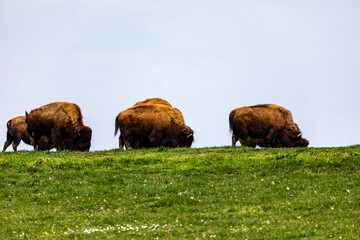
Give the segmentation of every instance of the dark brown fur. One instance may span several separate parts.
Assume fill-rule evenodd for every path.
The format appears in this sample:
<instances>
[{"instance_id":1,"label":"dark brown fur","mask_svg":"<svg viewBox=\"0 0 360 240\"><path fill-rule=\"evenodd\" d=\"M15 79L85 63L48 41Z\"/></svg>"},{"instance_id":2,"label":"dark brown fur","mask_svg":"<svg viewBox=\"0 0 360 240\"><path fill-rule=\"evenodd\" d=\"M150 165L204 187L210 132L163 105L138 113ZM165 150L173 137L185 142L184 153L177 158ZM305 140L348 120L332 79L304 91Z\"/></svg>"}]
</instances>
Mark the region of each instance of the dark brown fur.
<instances>
[{"instance_id":1,"label":"dark brown fur","mask_svg":"<svg viewBox=\"0 0 360 240\"><path fill-rule=\"evenodd\" d=\"M115 121L115 136L120 128L121 133L119 140L119 147L133 148L154 147L162 146L173 147L190 147L193 141L193 130L184 124L183 116L178 109L162 104L155 104L151 105L142 105L134 106L118 114Z\"/></svg>"},{"instance_id":2,"label":"dark brown fur","mask_svg":"<svg viewBox=\"0 0 360 240\"><path fill-rule=\"evenodd\" d=\"M83 124L83 118L79 106L73 103L63 102L56 102L34 109L28 114L26 119L28 126L28 130L29 134L34 136L34 142L35 146L39 146L39 140L42 135L49 137L58 151L66 150L85 151L89 151L92 132L91 128L88 127Z\"/></svg>"},{"instance_id":3,"label":"dark brown fur","mask_svg":"<svg viewBox=\"0 0 360 240\"><path fill-rule=\"evenodd\" d=\"M34 145L34 141L33 137L28 134L27 128L26 117L24 116L19 116L14 118L13 118L7 122L7 139L4 144L3 151L3 152L6 151L7 147L12 144L14 152L15 151L17 151L17 148L21 141L21 140L25 143L30 145ZM53 147L51 142L49 138L45 136L41 136L41 137L39 141L39 145L38 150L49 150Z\"/></svg>"},{"instance_id":4,"label":"dark brown fur","mask_svg":"<svg viewBox=\"0 0 360 240\"><path fill-rule=\"evenodd\" d=\"M309 143L306 139L301 138L301 132L296 123L293 122L293 119L290 111L280 106L272 104L263 104L247 107L237 108L230 112L229 119L230 129L233 133L232 138L232 144L234 147L238 139L243 146L255 147L257 146L264 147L307 147Z\"/></svg>"}]
</instances>

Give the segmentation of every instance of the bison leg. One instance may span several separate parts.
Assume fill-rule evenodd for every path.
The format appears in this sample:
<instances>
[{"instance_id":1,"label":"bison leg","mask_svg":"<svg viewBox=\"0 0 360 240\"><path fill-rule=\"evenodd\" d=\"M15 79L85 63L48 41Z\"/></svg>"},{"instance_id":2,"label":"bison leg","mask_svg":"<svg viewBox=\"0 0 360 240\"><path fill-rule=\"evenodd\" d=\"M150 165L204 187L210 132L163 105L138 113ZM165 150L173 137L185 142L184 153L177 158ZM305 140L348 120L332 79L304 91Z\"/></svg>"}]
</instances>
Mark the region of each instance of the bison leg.
<instances>
[{"instance_id":1,"label":"bison leg","mask_svg":"<svg viewBox=\"0 0 360 240\"><path fill-rule=\"evenodd\" d=\"M62 151L66 149L64 142L64 139L61 133L60 129L56 128L53 128L51 131L51 141L53 142L54 146L55 147L57 151Z\"/></svg>"},{"instance_id":2,"label":"bison leg","mask_svg":"<svg viewBox=\"0 0 360 240\"><path fill-rule=\"evenodd\" d=\"M271 129L265 139L266 146L269 147L273 147L275 146L275 142L278 136L278 131L277 131L273 129Z\"/></svg>"},{"instance_id":3,"label":"bison leg","mask_svg":"<svg viewBox=\"0 0 360 240\"><path fill-rule=\"evenodd\" d=\"M122 138L122 133L120 133L119 140L119 149L123 149L124 145L124 142Z\"/></svg>"},{"instance_id":4,"label":"bison leg","mask_svg":"<svg viewBox=\"0 0 360 240\"><path fill-rule=\"evenodd\" d=\"M21 138L15 138L13 143L12 146L14 151L16 152L17 150L17 148L21 141Z\"/></svg>"},{"instance_id":5,"label":"bison leg","mask_svg":"<svg viewBox=\"0 0 360 240\"><path fill-rule=\"evenodd\" d=\"M42 136L41 133L37 132L32 132L34 133L30 134L31 137L31 135L33 136L33 140L32 140L33 142L34 150L38 150L38 144Z\"/></svg>"},{"instance_id":6,"label":"bison leg","mask_svg":"<svg viewBox=\"0 0 360 240\"><path fill-rule=\"evenodd\" d=\"M256 147L257 143L256 139L250 137L246 137L248 138L244 141L244 146L246 146L254 148Z\"/></svg>"},{"instance_id":7,"label":"bison leg","mask_svg":"<svg viewBox=\"0 0 360 240\"><path fill-rule=\"evenodd\" d=\"M155 147L159 145L154 137L149 137L150 147Z\"/></svg>"},{"instance_id":8,"label":"bison leg","mask_svg":"<svg viewBox=\"0 0 360 240\"><path fill-rule=\"evenodd\" d=\"M24 143L31 145L34 145L34 140L30 135L28 132L26 132L22 134L21 139Z\"/></svg>"},{"instance_id":9,"label":"bison leg","mask_svg":"<svg viewBox=\"0 0 360 240\"><path fill-rule=\"evenodd\" d=\"M243 132L242 133L240 137L238 137L238 138L241 144L241 146L245 146L255 148L257 144L256 139L249 137L247 133ZM233 142L234 140L236 144L236 136L235 139L233 135Z\"/></svg>"},{"instance_id":10,"label":"bison leg","mask_svg":"<svg viewBox=\"0 0 360 240\"><path fill-rule=\"evenodd\" d=\"M246 143L247 142L243 139L239 138L239 139L241 146L247 146Z\"/></svg>"},{"instance_id":11,"label":"bison leg","mask_svg":"<svg viewBox=\"0 0 360 240\"><path fill-rule=\"evenodd\" d=\"M124 145L124 143L121 138L120 136L119 139L119 149L123 149Z\"/></svg>"},{"instance_id":12,"label":"bison leg","mask_svg":"<svg viewBox=\"0 0 360 240\"><path fill-rule=\"evenodd\" d=\"M124 140L124 144L127 150L128 149L132 149L130 142L126 140Z\"/></svg>"},{"instance_id":13,"label":"bison leg","mask_svg":"<svg viewBox=\"0 0 360 240\"><path fill-rule=\"evenodd\" d=\"M237 141L238 141L238 138L233 132L232 137L232 146L235 146Z\"/></svg>"},{"instance_id":14,"label":"bison leg","mask_svg":"<svg viewBox=\"0 0 360 240\"><path fill-rule=\"evenodd\" d=\"M7 139L6 142L4 144L3 150L1 151L5 152L7 148L11 143L11 141L10 143Z\"/></svg>"},{"instance_id":15,"label":"bison leg","mask_svg":"<svg viewBox=\"0 0 360 240\"><path fill-rule=\"evenodd\" d=\"M7 135L7 139L4 144L3 151L4 153L5 151L7 148L7 147L11 145L11 144L14 140L14 139L8 132Z\"/></svg>"},{"instance_id":16,"label":"bison leg","mask_svg":"<svg viewBox=\"0 0 360 240\"><path fill-rule=\"evenodd\" d=\"M145 146L142 146L140 141L138 138L135 142L135 143L132 144L134 149L138 149L143 147Z\"/></svg>"},{"instance_id":17,"label":"bison leg","mask_svg":"<svg viewBox=\"0 0 360 240\"><path fill-rule=\"evenodd\" d=\"M119 148L120 146L120 141L122 142L121 145L124 146L125 144L125 148L128 149L132 149L131 143L132 139L131 134L127 134L126 132L121 132L121 134L119 138Z\"/></svg>"},{"instance_id":18,"label":"bison leg","mask_svg":"<svg viewBox=\"0 0 360 240\"><path fill-rule=\"evenodd\" d=\"M267 143L263 140L265 139L259 138L255 138L252 140L254 140L257 146L262 147L268 147Z\"/></svg>"},{"instance_id":19,"label":"bison leg","mask_svg":"<svg viewBox=\"0 0 360 240\"><path fill-rule=\"evenodd\" d=\"M134 133L132 131L126 130L122 130L124 131L121 131L119 139L119 148L122 148L124 145L126 149L132 149L133 147L133 137Z\"/></svg>"},{"instance_id":20,"label":"bison leg","mask_svg":"<svg viewBox=\"0 0 360 240\"><path fill-rule=\"evenodd\" d=\"M174 148L175 147L180 147L180 146L176 140L174 139L169 138L167 139L163 139L162 142L162 146Z\"/></svg>"},{"instance_id":21,"label":"bison leg","mask_svg":"<svg viewBox=\"0 0 360 240\"><path fill-rule=\"evenodd\" d=\"M149 136L148 138L150 145L150 147L160 147L158 146L162 145L160 141L162 141L162 134L161 134L157 131L155 130L157 129L153 129L153 130Z\"/></svg>"},{"instance_id":22,"label":"bison leg","mask_svg":"<svg viewBox=\"0 0 360 240\"><path fill-rule=\"evenodd\" d=\"M42 136L39 141L36 150L40 150L44 151L45 150L50 150L52 148L52 144L49 139L48 137L44 136Z\"/></svg>"}]
</instances>

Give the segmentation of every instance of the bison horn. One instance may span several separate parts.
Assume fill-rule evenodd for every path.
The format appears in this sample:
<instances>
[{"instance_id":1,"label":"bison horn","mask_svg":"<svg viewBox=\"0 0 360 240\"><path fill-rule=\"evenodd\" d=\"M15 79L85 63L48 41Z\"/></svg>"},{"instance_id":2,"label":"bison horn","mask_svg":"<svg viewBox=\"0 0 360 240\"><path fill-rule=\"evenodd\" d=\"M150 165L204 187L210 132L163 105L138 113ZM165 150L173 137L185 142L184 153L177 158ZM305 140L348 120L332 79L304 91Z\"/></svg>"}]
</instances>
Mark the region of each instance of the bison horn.
<instances>
[{"instance_id":1,"label":"bison horn","mask_svg":"<svg viewBox=\"0 0 360 240\"><path fill-rule=\"evenodd\" d=\"M80 129L76 131L77 135L80 136L80 133L81 129Z\"/></svg>"},{"instance_id":2,"label":"bison horn","mask_svg":"<svg viewBox=\"0 0 360 240\"><path fill-rule=\"evenodd\" d=\"M188 138L192 136L193 134L194 133L190 133L187 137Z\"/></svg>"},{"instance_id":3,"label":"bison horn","mask_svg":"<svg viewBox=\"0 0 360 240\"><path fill-rule=\"evenodd\" d=\"M302 133L300 132L297 136L298 138L301 137Z\"/></svg>"}]
</instances>

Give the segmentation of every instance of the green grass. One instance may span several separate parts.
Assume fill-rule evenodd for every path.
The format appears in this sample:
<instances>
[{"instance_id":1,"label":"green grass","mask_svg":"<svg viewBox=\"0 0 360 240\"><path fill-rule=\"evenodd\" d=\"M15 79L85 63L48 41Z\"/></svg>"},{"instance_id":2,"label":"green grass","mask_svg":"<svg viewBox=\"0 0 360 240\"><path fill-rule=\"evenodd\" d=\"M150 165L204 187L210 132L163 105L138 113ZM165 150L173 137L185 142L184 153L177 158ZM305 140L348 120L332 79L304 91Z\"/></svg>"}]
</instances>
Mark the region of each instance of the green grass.
<instances>
[{"instance_id":1,"label":"green grass","mask_svg":"<svg viewBox=\"0 0 360 240\"><path fill-rule=\"evenodd\" d=\"M0 239L156 239L210 239L357 239L360 235L360 145L337 148L263 149L253 149L241 147L233 147L190 149L177 148L173 149L162 148L139 150L122 150L100 151L85 153L63 152L31 152L25 151L0 153Z\"/></svg>"}]
</instances>

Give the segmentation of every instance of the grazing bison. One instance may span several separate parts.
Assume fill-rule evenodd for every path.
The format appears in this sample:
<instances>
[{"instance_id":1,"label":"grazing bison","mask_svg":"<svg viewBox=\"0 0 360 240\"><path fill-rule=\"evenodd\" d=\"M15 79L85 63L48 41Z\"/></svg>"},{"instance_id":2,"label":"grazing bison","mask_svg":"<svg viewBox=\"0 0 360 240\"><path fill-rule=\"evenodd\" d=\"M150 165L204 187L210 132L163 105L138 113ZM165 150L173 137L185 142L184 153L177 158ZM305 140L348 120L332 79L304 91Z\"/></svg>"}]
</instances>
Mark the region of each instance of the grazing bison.
<instances>
[{"instance_id":1,"label":"grazing bison","mask_svg":"<svg viewBox=\"0 0 360 240\"><path fill-rule=\"evenodd\" d=\"M34 145L34 141L33 137L28 134L27 128L26 117L24 116L20 116L13 118L7 122L7 139L4 144L3 151L3 152L6 151L7 147L11 145L12 144L14 152L15 151L17 151L17 147L20 143L21 139L24 143L31 145ZM49 150L53 147L51 142L49 138L45 136L41 136L39 140L38 148L33 147L35 148L33 149L40 150Z\"/></svg>"},{"instance_id":2,"label":"grazing bison","mask_svg":"<svg viewBox=\"0 0 360 240\"><path fill-rule=\"evenodd\" d=\"M121 133L119 139L119 148L123 148L124 144L126 148L131 148L156 147L160 146L173 147L190 147L194 139L193 134L193 130L189 127L185 125L183 117L179 110L165 104L160 104L136 105L119 113L115 121L115 136L120 128Z\"/></svg>"},{"instance_id":3,"label":"grazing bison","mask_svg":"<svg viewBox=\"0 0 360 240\"><path fill-rule=\"evenodd\" d=\"M171 107L173 106L170 103L163 99L159 98L150 98L136 103L131 107L129 108L132 108L143 105L152 105L156 104L165 105ZM119 142L119 148L120 148L124 146L124 142L123 139L121 132L120 131ZM142 142L141 146L145 147L145 145L149 145L146 137L145 141L141 141ZM140 140L139 142L138 140L138 144L140 147ZM118 130L116 130L115 136L116 134ZM146 146L149 147L151 146Z\"/></svg>"},{"instance_id":4,"label":"grazing bison","mask_svg":"<svg viewBox=\"0 0 360 240\"><path fill-rule=\"evenodd\" d=\"M243 107L235 109L231 111L229 117L230 131L232 131L232 144L234 147L238 139L243 146L255 147L257 146L264 147L307 147L309 143L307 140L301 137L302 133L296 123L294 123L291 112L283 107L272 104L264 104L247 107Z\"/></svg>"},{"instance_id":5,"label":"grazing bison","mask_svg":"<svg viewBox=\"0 0 360 240\"><path fill-rule=\"evenodd\" d=\"M276 141L276 146L274 147L308 147L309 143L308 139L302 138L302 134L300 130L297 125L297 124L294 123L294 125L292 125L288 128L284 128L282 132L279 135L279 140Z\"/></svg>"},{"instance_id":6,"label":"grazing bison","mask_svg":"<svg viewBox=\"0 0 360 240\"><path fill-rule=\"evenodd\" d=\"M33 110L28 114L26 112L26 121L28 125L28 133L34 137L34 146L40 146L39 143L41 136L46 136L50 138L55 148L59 151L66 150L85 151L89 151L91 143L92 129L83 124L83 117L79 106L73 103L63 102L54 102L56 103L51 103Z\"/></svg>"}]
</instances>

